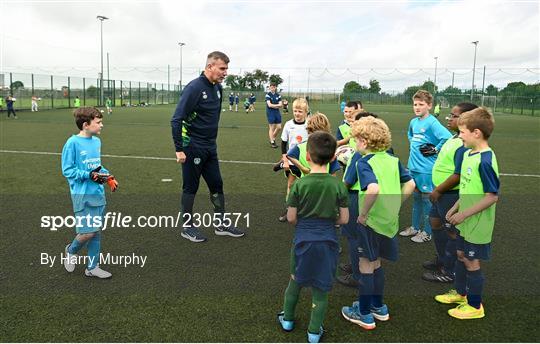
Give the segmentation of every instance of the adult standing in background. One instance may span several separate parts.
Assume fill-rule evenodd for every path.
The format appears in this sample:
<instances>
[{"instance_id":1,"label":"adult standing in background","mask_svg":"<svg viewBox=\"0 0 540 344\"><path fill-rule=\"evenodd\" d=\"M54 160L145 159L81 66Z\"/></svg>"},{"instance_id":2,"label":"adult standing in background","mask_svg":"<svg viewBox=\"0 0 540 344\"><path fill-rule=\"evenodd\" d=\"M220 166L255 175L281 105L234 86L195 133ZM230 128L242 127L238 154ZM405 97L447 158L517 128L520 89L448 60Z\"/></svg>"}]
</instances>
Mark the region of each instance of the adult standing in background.
<instances>
[{"instance_id":1,"label":"adult standing in background","mask_svg":"<svg viewBox=\"0 0 540 344\"><path fill-rule=\"evenodd\" d=\"M270 92L267 93L265 97L266 107L266 113L269 126L269 134L270 146L273 148L279 148L275 141L278 134L281 129L281 114L279 110L282 106L281 96L276 92L277 85L274 83L270 83Z\"/></svg>"},{"instance_id":2,"label":"adult standing in background","mask_svg":"<svg viewBox=\"0 0 540 344\"><path fill-rule=\"evenodd\" d=\"M7 114L8 119L10 116L12 113L15 119L19 119L18 118L14 110L14 108L13 104L16 99L11 95L8 95L5 100L6 100Z\"/></svg>"},{"instance_id":3,"label":"adult standing in background","mask_svg":"<svg viewBox=\"0 0 540 344\"><path fill-rule=\"evenodd\" d=\"M227 74L229 59L223 52L215 51L208 55L204 72L197 78L188 83L183 91L171 121L173 139L175 147L177 162L182 164L182 175L183 181L181 207L185 226L181 232L181 236L193 242L202 242L208 240L194 224L193 204L197 193L201 175L206 182L210 192L210 197L214 210L214 217L223 220L221 224L213 222L215 235L241 237L245 233L234 227L224 225L227 221L222 215L225 211L225 202L223 190L223 181L220 173L216 141L221 110L221 105L223 92L221 83Z\"/></svg>"}]
</instances>

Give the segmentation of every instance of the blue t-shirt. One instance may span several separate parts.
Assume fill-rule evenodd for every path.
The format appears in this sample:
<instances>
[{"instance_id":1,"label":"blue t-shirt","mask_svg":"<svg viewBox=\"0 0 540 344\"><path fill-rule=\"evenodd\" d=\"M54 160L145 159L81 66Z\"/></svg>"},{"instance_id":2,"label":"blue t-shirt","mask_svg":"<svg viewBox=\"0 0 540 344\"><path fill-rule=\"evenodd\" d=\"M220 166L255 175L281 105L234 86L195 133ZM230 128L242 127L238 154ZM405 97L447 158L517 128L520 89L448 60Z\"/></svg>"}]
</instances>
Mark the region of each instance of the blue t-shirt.
<instances>
[{"instance_id":1,"label":"blue t-shirt","mask_svg":"<svg viewBox=\"0 0 540 344\"><path fill-rule=\"evenodd\" d=\"M239 96L238 95L234 97L235 103L238 104L239 102Z\"/></svg>"},{"instance_id":2,"label":"blue t-shirt","mask_svg":"<svg viewBox=\"0 0 540 344\"><path fill-rule=\"evenodd\" d=\"M249 99L250 104L254 104L256 100L256 98L253 94L253 96L250 96Z\"/></svg>"},{"instance_id":3,"label":"blue t-shirt","mask_svg":"<svg viewBox=\"0 0 540 344\"><path fill-rule=\"evenodd\" d=\"M181 96L171 121L173 141L177 152L183 151L183 147L190 146L201 148L215 148L219 122L221 111L222 87L219 83L213 84L203 74L186 85Z\"/></svg>"},{"instance_id":4,"label":"blue t-shirt","mask_svg":"<svg viewBox=\"0 0 540 344\"><path fill-rule=\"evenodd\" d=\"M291 157L297 160L300 160L300 149L297 144L287 152L287 156ZM340 170L341 168L337 159L334 159L330 164L329 173L332 174ZM308 167L309 169L309 166L305 166Z\"/></svg>"},{"instance_id":5,"label":"blue t-shirt","mask_svg":"<svg viewBox=\"0 0 540 344\"><path fill-rule=\"evenodd\" d=\"M62 168L62 173L67 179L69 185L74 211L77 212L83 210L85 206L89 206L93 207L102 206L106 204L104 189L103 185L95 182L90 179L90 175L91 171L102 165L100 156L101 150L101 142L99 138L94 136L87 138L76 135L72 135L66 142L63 148L61 160ZM103 166L99 173L109 173Z\"/></svg>"},{"instance_id":6,"label":"blue t-shirt","mask_svg":"<svg viewBox=\"0 0 540 344\"><path fill-rule=\"evenodd\" d=\"M277 93L268 92L265 97L265 102L270 101L271 104L276 104L277 106L281 100L281 95L280 95L276 92ZM266 111L267 115L276 114L280 114L279 109L275 109L268 107L268 105L266 102Z\"/></svg>"},{"instance_id":7,"label":"blue t-shirt","mask_svg":"<svg viewBox=\"0 0 540 344\"><path fill-rule=\"evenodd\" d=\"M234 102L234 97L235 99L234 95L231 94L229 97L229 103L232 105Z\"/></svg>"},{"instance_id":8,"label":"blue t-shirt","mask_svg":"<svg viewBox=\"0 0 540 344\"><path fill-rule=\"evenodd\" d=\"M419 116L411 120L408 131L408 137L410 144L408 167L412 172L431 174L437 155L426 157L422 155L419 149L420 146L426 143L434 144L439 151L442 146L452 135L434 116L430 115L422 120Z\"/></svg>"}]
</instances>

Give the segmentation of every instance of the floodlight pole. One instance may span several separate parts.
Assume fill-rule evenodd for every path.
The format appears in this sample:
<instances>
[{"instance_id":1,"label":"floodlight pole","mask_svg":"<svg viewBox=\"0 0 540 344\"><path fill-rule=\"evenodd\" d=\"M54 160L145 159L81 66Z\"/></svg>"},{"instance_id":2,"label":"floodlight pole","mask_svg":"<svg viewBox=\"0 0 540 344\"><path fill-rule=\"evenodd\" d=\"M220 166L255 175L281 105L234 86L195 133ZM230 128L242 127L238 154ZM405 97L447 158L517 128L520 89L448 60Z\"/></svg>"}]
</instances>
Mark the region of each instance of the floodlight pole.
<instances>
[{"instance_id":1,"label":"floodlight pole","mask_svg":"<svg viewBox=\"0 0 540 344\"><path fill-rule=\"evenodd\" d=\"M471 102L473 100L474 90L475 71L476 60L477 50L477 46L479 42L479 41L470 42L475 45L474 55L473 66L472 84L470 98Z\"/></svg>"},{"instance_id":2,"label":"floodlight pole","mask_svg":"<svg viewBox=\"0 0 540 344\"><path fill-rule=\"evenodd\" d=\"M434 95L436 95L437 91L437 67L438 57L434 57L435 61L435 65L434 78Z\"/></svg>"},{"instance_id":3,"label":"floodlight pole","mask_svg":"<svg viewBox=\"0 0 540 344\"><path fill-rule=\"evenodd\" d=\"M183 70L182 61L182 47L186 44L182 42L179 42L178 44L180 47L180 83L179 88L181 93L182 91L182 68Z\"/></svg>"},{"instance_id":4,"label":"floodlight pole","mask_svg":"<svg viewBox=\"0 0 540 344\"><path fill-rule=\"evenodd\" d=\"M101 50L101 59L100 80L100 100L99 105L103 105L104 101L103 82L103 22L104 20L108 20L109 18L104 16L98 15L96 18L101 22L100 26L101 36L100 34Z\"/></svg>"}]
</instances>

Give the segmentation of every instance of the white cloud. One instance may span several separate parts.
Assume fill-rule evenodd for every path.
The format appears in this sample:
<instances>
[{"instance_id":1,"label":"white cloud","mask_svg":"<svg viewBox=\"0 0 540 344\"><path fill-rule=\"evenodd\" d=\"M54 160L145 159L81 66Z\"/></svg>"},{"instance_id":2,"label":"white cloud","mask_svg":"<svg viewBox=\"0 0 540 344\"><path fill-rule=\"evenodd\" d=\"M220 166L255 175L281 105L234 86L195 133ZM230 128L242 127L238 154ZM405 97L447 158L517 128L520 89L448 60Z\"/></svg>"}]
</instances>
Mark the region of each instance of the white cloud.
<instances>
[{"instance_id":1,"label":"white cloud","mask_svg":"<svg viewBox=\"0 0 540 344\"><path fill-rule=\"evenodd\" d=\"M230 72L237 73L258 68L281 74L287 84L290 75L293 88L307 88L310 67L310 88L340 89L347 80L358 80L365 85L372 78L379 79L384 90L400 90L405 86L433 78L434 57L438 56L438 82L441 87L450 84L453 70L455 85L469 88L474 48L470 41L479 40L477 65L479 71L486 65L490 76L486 83L502 83L521 78L531 82L538 82L539 74L527 73L513 77L491 68L539 68L539 2L482 1L390 2L356 1L319 2L301 1L268 1L256 2L194 1L129 1L65 1L61 2L39 1L24 2L4 1L0 10L4 14L1 23L2 41L1 62L4 68L27 67L18 71L53 72L96 77L99 66L99 23L95 17L100 14L110 17L104 24L105 50L111 53L112 78L164 82L167 78L167 64L171 65L173 82L178 81L179 50L178 41L186 42L183 52L184 80L192 79L203 66L206 52L221 49L231 57Z\"/></svg>"}]
</instances>

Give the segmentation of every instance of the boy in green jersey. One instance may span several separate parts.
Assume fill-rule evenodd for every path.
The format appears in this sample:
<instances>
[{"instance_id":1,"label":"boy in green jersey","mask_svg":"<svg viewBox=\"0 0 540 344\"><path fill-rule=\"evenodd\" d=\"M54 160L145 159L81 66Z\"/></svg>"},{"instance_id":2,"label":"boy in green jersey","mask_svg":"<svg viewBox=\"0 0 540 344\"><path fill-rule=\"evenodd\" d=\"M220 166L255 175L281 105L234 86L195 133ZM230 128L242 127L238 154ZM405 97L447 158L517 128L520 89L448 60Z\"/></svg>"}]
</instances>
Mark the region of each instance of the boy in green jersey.
<instances>
[{"instance_id":1,"label":"boy in green jersey","mask_svg":"<svg viewBox=\"0 0 540 344\"><path fill-rule=\"evenodd\" d=\"M110 97L108 97L106 101L106 106L108 115L111 115L112 113L112 101Z\"/></svg>"},{"instance_id":2,"label":"boy in green jersey","mask_svg":"<svg viewBox=\"0 0 540 344\"><path fill-rule=\"evenodd\" d=\"M347 224L349 216L347 190L342 182L328 173L328 164L335 159L336 140L332 135L326 132L318 131L310 135L307 142L307 158L310 168L310 173L293 184L288 200L287 220L296 226L291 253L290 278L288 286L285 292L283 311L278 314L278 321L284 331L292 331L294 327L295 309L302 287L310 287L312 296L311 316L308 329L308 343L318 343L323 333L322 325L328 304L328 293L332 287L338 261L339 247L335 224Z\"/></svg>"},{"instance_id":3,"label":"boy in green jersey","mask_svg":"<svg viewBox=\"0 0 540 344\"><path fill-rule=\"evenodd\" d=\"M336 136L338 147L344 145L348 145L353 148L357 148L354 139L355 138L351 138L351 126L355 119L355 115L359 112L363 111L363 104L359 101L350 101L346 103L343 111L344 119L337 129Z\"/></svg>"},{"instance_id":4,"label":"boy in green jersey","mask_svg":"<svg viewBox=\"0 0 540 344\"><path fill-rule=\"evenodd\" d=\"M493 131L494 125L493 116L484 106L462 114L458 121L460 136L466 147L471 149L464 154L461 170L459 199L446 215L447 221L456 226L459 231L456 244L458 261L455 266L455 289L445 294L435 296L436 301L447 304L458 303L458 307L448 310L450 316L460 319L475 319L485 317L485 312L482 303L482 295L484 280L480 260L489 260L495 219L495 205L498 200L498 194L500 185L498 167L496 156L489 146L488 140Z\"/></svg>"},{"instance_id":5,"label":"boy in green jersey","mask_svg":"<svg viewBox=\"0 0 540 344\"><path fill-rule=\"evenodd\" d=\"M416 185L409 173L401 164L398 158L387 152L391 145L391 133L385 122L380 119L369 116L360 119L352 124L352 136L356 139L358 152L362 153L362 158L355 164L360 184L359 198L359 214L357 222L357 249L359 257L360 280L359 287L359 299L350 306L342 307L343 317L369 331L376 327L375 320L384 321L390 320L388 308L383 302L384 287L385 281L384 272L381 266L381 258L396 262L398 256L396 235L398 231L399 213L402 202L411 195Z\"/></svg>"},{"instance_id":6,"label":"boy in green jersey","mask_svg":"<svg viewBox=\"0 0 540 344\"><path fill-rule=\"evenodd\" d=\"M462 113L475 109L477 105L470 103L460 103L453 107L450 114L447 118L447 129L457 133L444 143L433 166L432 177L434 188L430 196L432 207L429 215L436 252L435 260L424 262L423 267L429 270L422 275L423 280L444 283L452 283L454 279L454 267L456 259L456 229L444 219L448 211L459 199L459 187L461 168L464 153L467 149L459 137L458 120Z\"/></svg>"}]
</instances>

